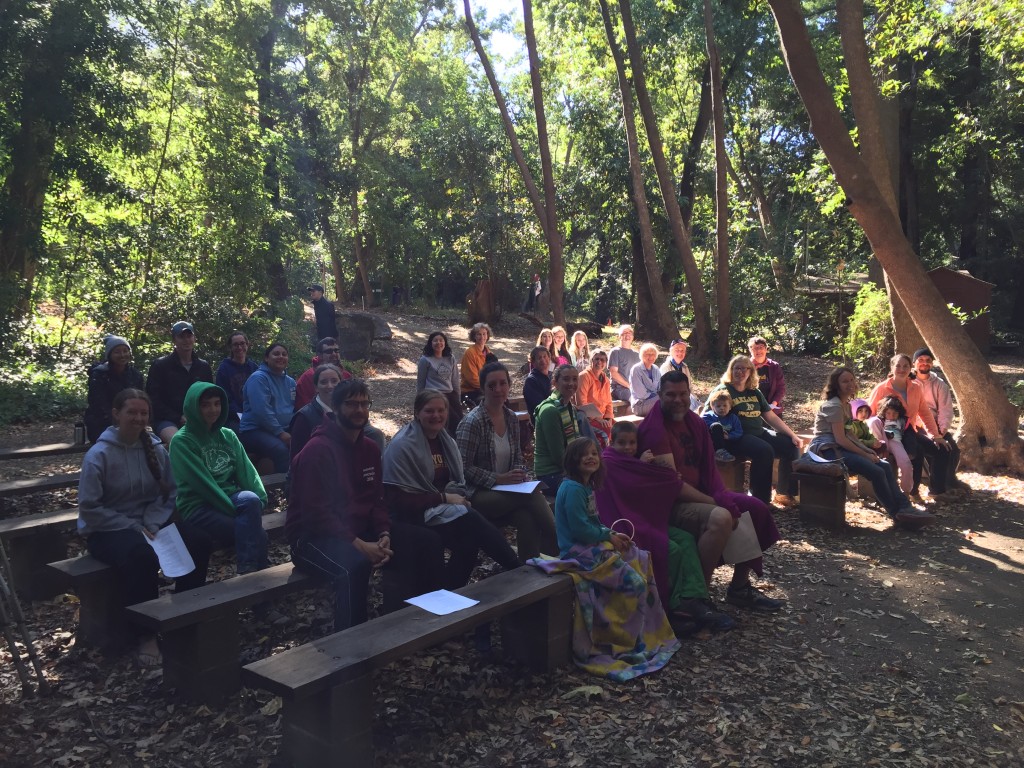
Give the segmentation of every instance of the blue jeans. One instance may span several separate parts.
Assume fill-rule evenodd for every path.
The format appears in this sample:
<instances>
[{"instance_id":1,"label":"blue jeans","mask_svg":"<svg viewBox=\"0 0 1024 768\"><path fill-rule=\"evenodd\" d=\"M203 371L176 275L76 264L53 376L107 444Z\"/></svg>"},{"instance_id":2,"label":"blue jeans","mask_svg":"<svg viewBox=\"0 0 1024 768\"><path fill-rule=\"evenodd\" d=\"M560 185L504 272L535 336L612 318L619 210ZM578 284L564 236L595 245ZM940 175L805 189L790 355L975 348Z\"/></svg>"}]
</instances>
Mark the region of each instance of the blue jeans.
<instances>
[{"instance_id":1,"label":"blue jeans","mask_svg":"<svg viewBox=\"0 0 1024 768\"><path fill-rule=\"evenodd\" d=\"M237 514L232 517L213 507L204 505L191 512L188 519L190 523L207 532L219 548L235 547L238 575L269 567L268 548L268 537L262 525L263 506L259 496L250 491L239 491L230 497Z\"/></svg>"},{"instance_id":2,"label":"blue jeans","mask_svg":"<svg viewBox=\"0 0 1024 768\"><path fill-rule=\"evenodd\" d=\"M264 458L269 458L273 463L275 473L284 473L288 471L290 464L290 448L278 436L259 429L240 432L239 438L244 448L258 460Z\"/></svg>"},{"instance_id":3,"label":"blue jeans","mask_svg":"<svg viewBox=\"0 0 1024 768\"><path fill-rule=\"evenodd\" d=\"M876 497L889 515L894 516L897 512L910 506L909 501L900 489L892 466L885 460L874 462L862 456L837 447L834 452L843 459L850 473L867 478L872 484Z\"/></svg>"}]
</instances>

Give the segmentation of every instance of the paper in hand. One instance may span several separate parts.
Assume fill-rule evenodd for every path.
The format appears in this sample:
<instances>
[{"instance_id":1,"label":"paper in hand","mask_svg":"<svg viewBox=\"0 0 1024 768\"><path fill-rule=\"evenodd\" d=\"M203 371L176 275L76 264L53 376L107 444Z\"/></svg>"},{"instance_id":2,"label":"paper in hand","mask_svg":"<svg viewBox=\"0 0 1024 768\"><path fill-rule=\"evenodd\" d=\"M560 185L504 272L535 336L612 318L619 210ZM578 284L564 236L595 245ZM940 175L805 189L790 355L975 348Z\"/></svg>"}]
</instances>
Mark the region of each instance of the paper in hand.
<instances>
[{"instance_id":1,"label":"paper in hand","mask_svg":"<svg viewBox=\"0 0 1024 768\"><path fill-rule=\"evenodd\" d=\"M145 536L146 541L152 546L157 555L161 569L166 577L175 578L186 575L195 570L195 564L175 524L171 523L157 532L154 539Z\"/></svg>"}]
</instances>

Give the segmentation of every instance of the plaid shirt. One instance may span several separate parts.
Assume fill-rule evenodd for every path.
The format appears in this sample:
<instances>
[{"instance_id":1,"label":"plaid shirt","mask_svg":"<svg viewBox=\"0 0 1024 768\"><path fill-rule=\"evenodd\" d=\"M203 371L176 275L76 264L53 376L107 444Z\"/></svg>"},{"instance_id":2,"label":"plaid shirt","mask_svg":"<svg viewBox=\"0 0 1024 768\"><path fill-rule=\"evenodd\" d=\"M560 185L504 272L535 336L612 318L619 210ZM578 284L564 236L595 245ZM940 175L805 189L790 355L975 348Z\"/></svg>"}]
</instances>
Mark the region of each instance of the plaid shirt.
<instances>
[{"instance_id":1,"label":"plaid shirt","mask_svg":"<svg viewBox=\"0 0 1024 768\"><path fill-rule=\"evenodd\" d=\"M490 488L497 484L496 459L494 448L494 431L491 419L481 404L472 410L459 422L456 439L463 461L467 488L471 499L477 490ZM503 407L506 429L505 438L510 440L512 469L525 463L521 452L518 417L508 407Z\"/></svg>"}]
</instances>

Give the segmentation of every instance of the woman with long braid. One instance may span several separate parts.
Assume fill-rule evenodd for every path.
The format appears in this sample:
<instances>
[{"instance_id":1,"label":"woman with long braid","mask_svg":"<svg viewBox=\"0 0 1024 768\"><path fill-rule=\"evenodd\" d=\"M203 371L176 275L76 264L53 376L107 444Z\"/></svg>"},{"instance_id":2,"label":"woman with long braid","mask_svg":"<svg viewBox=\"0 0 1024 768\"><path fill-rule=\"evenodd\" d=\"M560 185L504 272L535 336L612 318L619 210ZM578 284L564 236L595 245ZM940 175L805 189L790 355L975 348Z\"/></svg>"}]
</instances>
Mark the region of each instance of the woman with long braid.
<instances>
[{"instance_id":1,"label":"woman with long braid","mask_svg":"<svg viewBox=\"0 0 1024 768\"><path fill-rule=\"evenodd\" d=\"M80 474L78 531L85 537L89 554L114 568L120 581L125 606L157 598L159 564L153 549L146 541L171 522L175 504L176 488L168 456L159 439L146 429L150 420L151 404L147 394L137 389L124 389L113 400L112 425L103 432L85 456ZM184 591L205 585L208 560L213 545L204 533L178 520L178 528L196 566L193 572L176 580L176 591ZM137 662L142 666L156 666L162 663L154 635L138 636Z\"/></svg>"}]
</instances>

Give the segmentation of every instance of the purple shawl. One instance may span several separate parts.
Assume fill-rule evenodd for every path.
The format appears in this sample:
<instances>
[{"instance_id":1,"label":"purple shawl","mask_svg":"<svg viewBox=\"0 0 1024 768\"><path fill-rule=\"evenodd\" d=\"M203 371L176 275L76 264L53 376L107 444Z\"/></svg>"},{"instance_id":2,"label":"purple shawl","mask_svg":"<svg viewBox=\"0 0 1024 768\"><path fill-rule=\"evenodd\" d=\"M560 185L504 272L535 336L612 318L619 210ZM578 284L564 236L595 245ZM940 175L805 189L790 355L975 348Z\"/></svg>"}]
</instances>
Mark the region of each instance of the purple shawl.
<instances>
[{"instance_id":1,"label":"purple shawl","mask_svg":"<svg viewBox=\"0 0 1024 768\"><path fill-rule=\"evenodd\" d=\"M668 576L668 522L672 506L682 485L676 473L668 468L646 463L618 452L609 447L602 454L606 475L601 488L595 492L598 514L603 524L610 527L613 522L621 518L629 519L635 529L633 540L637 547L651 552L654 575L659 595L667 610L667 601L671 591Z\"/></svg>"},{"instance_id":2,"label":"purple shawl","mask_svg":"<svg viewBox=\"0 0 1024 768\"><path fill-rule=\"evenodd\" d=\"M726 488L718 472L714 457L714 449L709 430L701 418L689 410L686 415L686 424L693 435L699 452L699 475L701 480L698 490L712 497L717 505L724 507L736 518L749 511L762 552L781 538L768 505L752 496L730 491ZM671 437L666 428L659 401L638 427L639 452L650 449L657 455L671 452ZM758 575L762 575L763 565L762 558L744 562Z\"/></svg>"}]
</instances>

